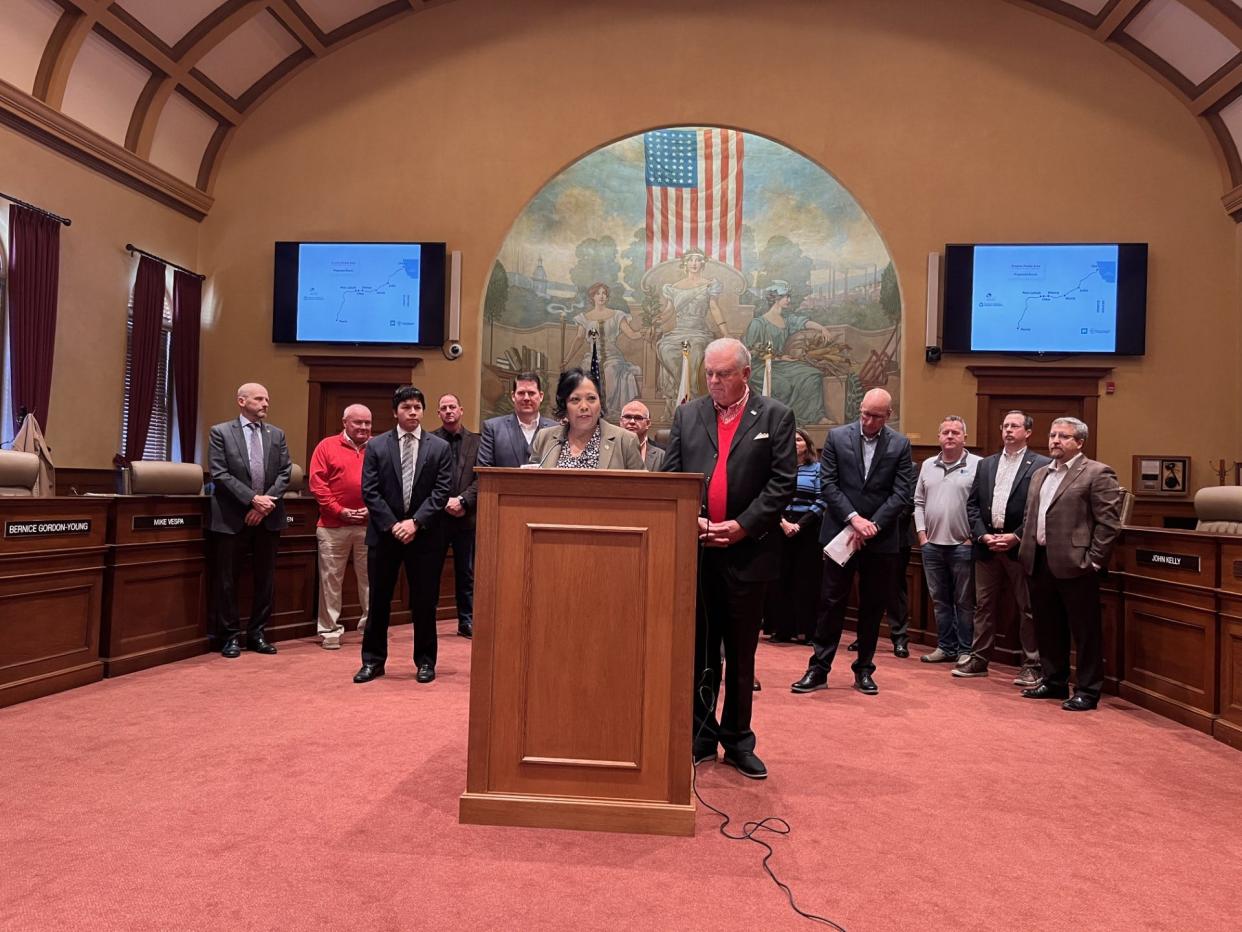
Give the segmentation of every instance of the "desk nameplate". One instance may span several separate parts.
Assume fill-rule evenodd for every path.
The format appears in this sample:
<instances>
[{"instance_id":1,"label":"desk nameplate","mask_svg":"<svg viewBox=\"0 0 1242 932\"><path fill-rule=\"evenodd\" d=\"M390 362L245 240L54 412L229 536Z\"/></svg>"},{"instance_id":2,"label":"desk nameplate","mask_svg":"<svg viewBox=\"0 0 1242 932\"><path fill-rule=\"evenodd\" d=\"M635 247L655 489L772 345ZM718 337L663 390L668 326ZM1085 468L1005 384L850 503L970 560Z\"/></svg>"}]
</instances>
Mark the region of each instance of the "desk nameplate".
<instances>
[{"instance_id":1,"label":"desk nameplate","mask_svg":"<svg viewBox=\"0 0 1242 932\"><path fill-rule=\"evenodd\" d=\"M1135 550L1136 562L1138 566L1190 571L1196 573L1201 572L1201 559L1199 555L1142 549Z\"/></svg>"},{"instance_id":2,"label":"desk nameplate","mask_svg":"<svg viewBox=\"0 0 1242 932\"><path fill-rule=\"evenodd\" d=\"M23 538L74 535L89 535L92 528L92 518L57 518L55 519L39 519L6 521L4 525L4 538Z\"/></svg>"},{"instance_id":3,"label":"desk nameplate","mask_svg":"<svg viewBox=\"0 0 1242 932\"><path fill-rule=\"evenodd\" d=\"M158 531L178 529L188 529L201 528L203 523L203 516L199 514L182 514L178 515L136 515L132 517L132 531Z\"/></svg>"}]
</instances>

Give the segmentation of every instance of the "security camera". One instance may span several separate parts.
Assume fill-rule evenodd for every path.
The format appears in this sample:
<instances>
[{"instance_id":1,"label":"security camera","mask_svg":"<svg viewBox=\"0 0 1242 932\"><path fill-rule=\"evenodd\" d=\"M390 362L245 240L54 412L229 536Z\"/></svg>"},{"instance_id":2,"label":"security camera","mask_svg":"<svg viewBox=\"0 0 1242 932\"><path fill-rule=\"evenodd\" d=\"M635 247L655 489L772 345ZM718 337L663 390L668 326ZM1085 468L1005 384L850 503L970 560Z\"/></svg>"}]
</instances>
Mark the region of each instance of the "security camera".
<instances>
[{"instance_id":1,"label":"security camera","mask_svg":"<svg viewBox=\"0 0 1242 932\"><path fill-rule=\"evenodd\" d=\"M443 352L446 358L450 360L454 360L460 358L464 352L463 346L457 342L451 342L443 346Z\"/></svg>"}]
</instances>

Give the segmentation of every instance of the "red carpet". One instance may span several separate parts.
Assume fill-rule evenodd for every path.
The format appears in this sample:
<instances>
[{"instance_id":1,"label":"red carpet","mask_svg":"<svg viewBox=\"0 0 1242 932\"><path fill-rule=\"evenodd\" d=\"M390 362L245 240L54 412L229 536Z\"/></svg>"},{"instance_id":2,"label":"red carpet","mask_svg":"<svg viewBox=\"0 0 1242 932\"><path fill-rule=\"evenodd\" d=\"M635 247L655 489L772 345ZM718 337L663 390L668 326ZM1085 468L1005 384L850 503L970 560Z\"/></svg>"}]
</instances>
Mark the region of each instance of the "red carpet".
<instances>
[{"instance_id":1,"label":"red carpet","mask_svg":"<svg viewBox=\"0 0 1242 932\"><path fill-rule=\"evenodd\" d=\"M464 826L456 822L457 798L464 787L469 645L444 624L437 682L425 687L414 683L408 627L396 630L389 676L361 687L349 681L359 663L356 634L340 652L323 652L311 641L282 643L277 657L197 658L0 710L0 779L7 799L0 827L0 929L475 929L779 929L808 927L761 871L762 848L719 838L714 815L700 808L698 837L686 839ZM700 791L740 821L776 814L793 823L792 835L774 839L773 867L807 909L862 930L1236 929L1242 922L1238 883L1242 852L1242 755L1209 738L1110 697L1094 715L1020 699L1006 667L984 680L952 680L947 669L881 656L876 698L854 692L847 669L834 673L829 691L794 697L787 687L804 669L806 648L763 644L755 726L771 778L755 784L719 764L700 767Z\"/></svg>"}]
</instances>

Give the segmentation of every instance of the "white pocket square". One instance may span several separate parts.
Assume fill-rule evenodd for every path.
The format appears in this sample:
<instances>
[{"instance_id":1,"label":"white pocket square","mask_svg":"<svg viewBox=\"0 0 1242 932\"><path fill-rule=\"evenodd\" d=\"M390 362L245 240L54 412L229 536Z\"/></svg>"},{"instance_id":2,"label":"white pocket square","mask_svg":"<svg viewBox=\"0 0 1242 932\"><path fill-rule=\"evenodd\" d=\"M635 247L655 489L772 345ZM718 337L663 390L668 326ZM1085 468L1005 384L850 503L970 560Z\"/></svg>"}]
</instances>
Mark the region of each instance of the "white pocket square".
<instances>
[{"instance_id":1,"label":"white pocket square","mask_svg":"<svg viewBox=\"0 0 1242 932\"><path fill-rule=\"evenodd\" d=\"M754 438L755 440L770 439L770 434L767 432L761 432L756 434Z\"/></svg>"}]
</instances>

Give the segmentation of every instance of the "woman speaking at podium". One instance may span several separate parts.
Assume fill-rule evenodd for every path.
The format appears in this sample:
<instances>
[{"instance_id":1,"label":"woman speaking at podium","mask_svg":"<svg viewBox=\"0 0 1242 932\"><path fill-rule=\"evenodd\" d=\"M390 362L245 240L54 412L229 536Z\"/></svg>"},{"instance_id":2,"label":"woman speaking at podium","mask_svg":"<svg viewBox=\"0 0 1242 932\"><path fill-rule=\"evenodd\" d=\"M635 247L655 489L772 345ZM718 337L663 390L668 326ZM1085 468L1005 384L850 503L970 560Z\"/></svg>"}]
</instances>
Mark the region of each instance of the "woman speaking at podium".
<instances>
[{"instance_id":1,"label":"woman speaking at podium","mask_svg":"<svg viewBox=\"0 0 1242 932\"><path fill-rule=\"evenodd\" d=\"M557 386L553 416L562 422L559 426L544 428L534 437L529 465L546 468L643 470L644 466L636 435L601 419L601 400L598 385L580 368L573 368L560 375Z\"/></svg>"}]
</instances>

